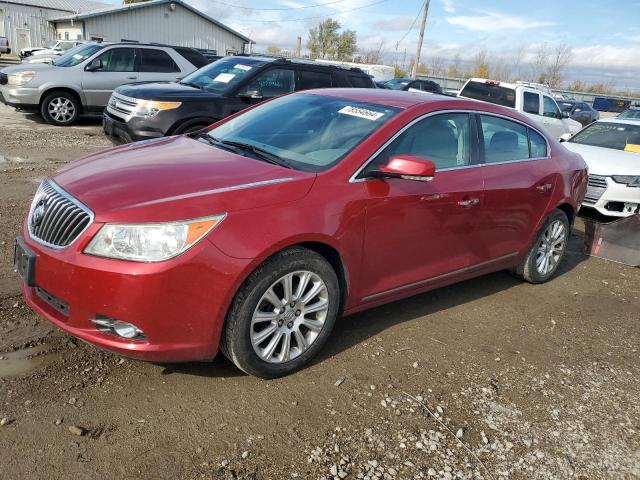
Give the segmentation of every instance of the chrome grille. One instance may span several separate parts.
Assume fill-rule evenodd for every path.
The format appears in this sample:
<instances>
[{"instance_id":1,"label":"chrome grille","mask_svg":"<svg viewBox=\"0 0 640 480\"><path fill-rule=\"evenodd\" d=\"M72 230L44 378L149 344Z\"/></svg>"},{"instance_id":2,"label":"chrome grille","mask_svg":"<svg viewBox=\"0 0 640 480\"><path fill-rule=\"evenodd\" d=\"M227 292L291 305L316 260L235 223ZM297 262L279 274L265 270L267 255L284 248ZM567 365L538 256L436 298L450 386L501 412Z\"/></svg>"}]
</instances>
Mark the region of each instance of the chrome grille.
<instances>
[{"instance_id":1,"label":"chrome grille","mask_svg":"<svg viewBox=\"0 0 640 480\"><path fill-rule=\"evenodd\" d=\"M93 220L93 214L87 207L64 191L50 179L45 178L38 189L32 203L27 221L30 237L42 244L56 248L63 248L74 242Z\"/></svg>"},{"instance_id":2,"label":"chrome grille","mask_svg":"<svg viewBox=\"0 0 640 480\"><path fill-rule=\"evenodd\" d=\"M141 100L136 99L113 92L107 106L107 110L110 114L128 121L131 117L136 107Z\"/></svg>"},{"instance_id":3,"label":"chrome grille","mask_svg":"<svg viewBox=\"0 0 640 480\"><path fill-rule=\"evenodd\" d=\"M584 204L593 205L597 203L602 196L606 190L607 186L607 177L598 175L594 175L590 174L588 177L587 191L584 198L583 202Z\"/></svg>"}]
</instances>

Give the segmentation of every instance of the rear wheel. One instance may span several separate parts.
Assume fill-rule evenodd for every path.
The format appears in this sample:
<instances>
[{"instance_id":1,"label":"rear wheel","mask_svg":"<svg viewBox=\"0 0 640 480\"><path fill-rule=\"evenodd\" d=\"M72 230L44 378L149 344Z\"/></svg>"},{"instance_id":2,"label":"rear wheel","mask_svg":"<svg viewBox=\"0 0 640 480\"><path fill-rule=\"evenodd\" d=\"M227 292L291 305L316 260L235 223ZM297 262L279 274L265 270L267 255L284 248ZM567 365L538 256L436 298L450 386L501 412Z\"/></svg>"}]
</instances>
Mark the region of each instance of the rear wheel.
<instances>
[{"instance_id":1,"label":"rear wheel","mask_svg":"<svg viewBox=\"0 0 640 480\"><path fill-rule=\"evenodd\" d=\"M272 378L289 374L301 368L315 356L325 343L333 327L338 313L340 296L337 276L330 264L321 255L304 248L291 248L275 255L256 270L239 290L228 316L221 344L223 353L243 371L262 378Z\"/></svg>"},{"instance_id":2,"label":"rear wheel","mask_svg":"<svg viewBox=\"0 0 640 480\"><path fill-rule=\"evenodd\" d=\"M548 218L531 248L522 263L512 272L517 276L531 283L542 283L547 281L553 277L564 257L566 251L570 230L570 225L566 214L560 210L555 210Z\"/></svg>"},{"instance_id":3,"label":"rear wheel","mask_svg":"<svg viewBox=\"0 0 640 480\"><path fill-rule=\"evenodd\" d=\"M60 126L66 126L75 123L80 113L80 106L79 102L75 96L67 92L59 91L54 91L46 96L41 105L41 114L45 121L50 124Z\"/></svg>"}]
</instances>

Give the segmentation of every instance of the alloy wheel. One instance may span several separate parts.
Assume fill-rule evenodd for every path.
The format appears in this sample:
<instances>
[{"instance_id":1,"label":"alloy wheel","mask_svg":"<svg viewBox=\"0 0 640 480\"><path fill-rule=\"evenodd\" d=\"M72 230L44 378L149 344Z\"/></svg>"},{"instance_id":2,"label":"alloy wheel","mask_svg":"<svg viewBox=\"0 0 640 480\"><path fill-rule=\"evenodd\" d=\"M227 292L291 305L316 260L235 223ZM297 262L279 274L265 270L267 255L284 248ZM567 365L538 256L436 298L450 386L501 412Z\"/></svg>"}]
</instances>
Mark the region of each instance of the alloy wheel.
<instances>
[{"instance_id":1,"label":"alloy wheel","mask_svg":"<svg viewBox=\"0 0 640 480\"><path fill-rule=\"evenodd\" d=\"M50 116L56 121L62 123L66 123L72 120L76 112L76 108L72 101L64 97L55 97L48 103L47 109Z\"/></svg>"},{"instance_id":2,"label":"alloy wheel","mask_svg":"<svg viewBox=\"0 0 640 480\"><path fill-rule=\"evenodd\" d=\"M539 274L545 276L553 272L557 266L564 252L566 241L566 233L564 223L560 220L555 220L544 231L539 242L536 257L536 268Z\"/></svg>"},{"instance_id":3,"label":"alloy wheel","mask_svg":"<svg viewBox=\"0 0 640 480\"><path fill-rule=\"evenodd\" d=\"M283 276L271 285L262 296L253 314L250 329L251 343L255 352L264 361L271 363L283 363L298 357L314 343L324 326L329 308L329 294L324 281L315 273L308 271L296 271Z\"/></svg>"}]
</instances>

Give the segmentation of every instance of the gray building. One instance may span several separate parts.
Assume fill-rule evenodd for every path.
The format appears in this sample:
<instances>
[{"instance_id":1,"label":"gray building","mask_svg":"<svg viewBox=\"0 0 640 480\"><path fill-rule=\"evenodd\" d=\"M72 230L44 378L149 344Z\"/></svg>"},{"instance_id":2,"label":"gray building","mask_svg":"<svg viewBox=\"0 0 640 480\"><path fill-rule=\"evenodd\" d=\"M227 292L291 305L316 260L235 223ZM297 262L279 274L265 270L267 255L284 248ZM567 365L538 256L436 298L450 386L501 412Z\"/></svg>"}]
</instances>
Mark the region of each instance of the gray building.
<instances>
[{"instance_id":1,"label":"gray building","mask_svg":"<svg viewBox=\"0 0 640 480\"><path fill-rule=\"evenodd\" d=\"M235 53L243 53L251 40L209 16L180 0L152 0L144 2L114 6L76 14L59 16L52 21L60 38L96 40L101 41L120 41L125 40L161 43L214 50L220 55Z\"/></svg>"},{"instance_id":2,"label":"gray building","mask_svg":"<svg viewBox=\"0 0 640 480\"><path fill-rule=\"evenodd\" d=\"M8 38L12 52L17 52L23 48L46 46L49 43L58 38L55 25L48 20L58 17L103 7L106 4L85 0L0 0L0 35Z\"/></svg>"}]
</instances>

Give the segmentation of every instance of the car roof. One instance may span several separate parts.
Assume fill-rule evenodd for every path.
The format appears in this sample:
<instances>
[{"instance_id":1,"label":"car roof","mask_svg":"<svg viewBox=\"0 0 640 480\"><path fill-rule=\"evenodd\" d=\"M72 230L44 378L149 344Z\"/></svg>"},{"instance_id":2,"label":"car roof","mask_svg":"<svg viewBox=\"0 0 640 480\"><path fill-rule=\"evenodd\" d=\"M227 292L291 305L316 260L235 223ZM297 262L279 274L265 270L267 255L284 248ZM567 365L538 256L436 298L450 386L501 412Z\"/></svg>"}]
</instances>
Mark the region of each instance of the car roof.
<instances>
[{"instance_id":1,"label":"car roof","mask_svg":"<svg viewBox=\"0 0 640 480\"><path fill-rule=\"evenodd\" d=\"M270 63L285 64L302 65L322 69L331 69L361 74L370 77L364 71L359 68L329 63L320 63L312 60L299 58L291 58L277 57L266 55L233 55L229 57L237 57L245 59L250 59L256 61L260 61Z\"/></svg>"},{"instance_id":2,"label":"car roof","mask_svg":"<svg viewBox=\"0 0 640 480\"><path fill-rule=\"evenodd\" d=\"M623 118L613 117L608 117L610 118L606 118L598 120L597 122L606 123L616 123L634 125L640 125L640 119Z\"/></svg>"},{"instance_id":3,"label":"car roof","mask_svg":"<svg viewBox=\"0 0 640 480\"><path fill-rule=\"evenodd\" d=\"M458 108L462 109L469 108L476 110L479 104L487 106L486 111L491 111L495 110L494 105L467 99L435 94L420 92L413 92L397 90L362 88L333 88L329 89L323 89L309 90L301 92L319 95L329 96L367 103L377 104L402 109L408 109L417 105L434 104L445 102L453 108Z\"/></svg>"}]
</instances>

